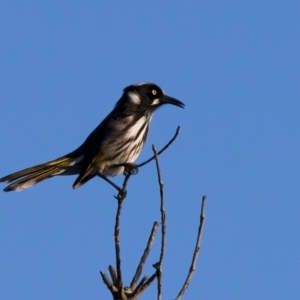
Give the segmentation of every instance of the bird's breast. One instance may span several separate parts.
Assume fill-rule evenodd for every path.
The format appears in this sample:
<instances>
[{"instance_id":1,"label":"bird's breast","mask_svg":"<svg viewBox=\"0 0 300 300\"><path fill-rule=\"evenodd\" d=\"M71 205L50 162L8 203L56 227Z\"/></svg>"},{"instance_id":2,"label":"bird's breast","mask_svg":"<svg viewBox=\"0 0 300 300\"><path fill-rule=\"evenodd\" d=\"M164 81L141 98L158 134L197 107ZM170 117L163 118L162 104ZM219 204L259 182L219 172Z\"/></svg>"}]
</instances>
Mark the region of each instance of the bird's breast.
<instances>
[{"instance_id":1,"label":"bird's breast","mask_svg":"<svg viewBox=\"0 0 300 300\"><path fill-rule=\"evenodd\" d=\"M114 176L119 174L123 171L124 167L112 168L111 169L111 165L131 162L133 163L137 158L142 150L146 140L150 122L152 117L143 116L131 125L125 126L127 127L122 129L124 130L116 131L107 138L104 143L104 156L106 159L102 161L99 167L101 173L107 176Z\"/></svg>"}]
</instances>

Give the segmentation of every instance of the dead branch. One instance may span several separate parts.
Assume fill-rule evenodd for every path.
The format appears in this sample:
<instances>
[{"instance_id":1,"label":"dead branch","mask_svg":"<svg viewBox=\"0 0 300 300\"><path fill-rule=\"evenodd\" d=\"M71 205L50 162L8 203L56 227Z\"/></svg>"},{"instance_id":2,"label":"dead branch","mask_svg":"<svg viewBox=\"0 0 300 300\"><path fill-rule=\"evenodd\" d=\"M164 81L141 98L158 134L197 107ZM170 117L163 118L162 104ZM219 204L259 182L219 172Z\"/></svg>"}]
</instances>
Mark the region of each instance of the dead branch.
<instances>
[{"instance_id":1,"label":"dead branch","mask_svg":"<svg viewBox=\"0 0 300 300\"><path fill-rule=\"evenodd\" d=\"M106 274L100 271L101 276L103 281L111 293L114 300L137 300L138 298L154 281L157 277L157 299L162 300L162 266L165 254L166 230L166 220L164 192L164 188L158 158L158 156L170 146L176 138L178 136L180 127L178 127L174 136L160 151L157 151L153 144L152 148L154 156L142 163L137 165L131 163L119 164L111 167L124 167L124 175L125 177L121 188L105 177L100 176L118 190L118 195L115 197L118 201L114 230L116 268L109 266L109 270L111 278L111 281ZM145 276L137 283L140 277L147 259L152 247L159 224L158 222L154 222L148 241L135 273L129 287L124 287L122 279L120 236L120 223L123 200L125 199L127 191L126 190L130 177L138 172L138 168L152 161L155 158L160 195L161 234L161 246L159 260L152 266L155 268L155 272L149 278ZM191 265L185 282L176 299L180 299L188 287L194 273L197 260L199 254L204 222L204 205L206 197L204 195L202 202L199 227L196 245Z\"/></svg>"},{"instance_id":2,"label":"dead branch","mask_svg":"<svg viewBox=\"0 0 300 300\"><path fill-rule=\"evenodd\" d=\"M180 126L178 126L175 133L173 137L161 150L157 152L157 156L158 156L164 152L175 140L179 134L180 130ZM147 164L156 158L156 155L154 155L149 159L147 160L142 163L137 165L137 167L141 167Z\"/></svg>"},{"instance_id":3,"label":"dead branch","mask_svg":"<svg viewBox=\"0 0 300 300\"><path fill-rule=\"evenodd\" d=\"M122 280L120 251L119 238L120 231L119 229L119 225L121 210L121 205L118 206L115 224L115 245L116 259L117 271L111 266L109 266L109 271L112 279L112 283L109 279L106 274L101 271L100 272L103 281L111 293L114 300L136 300L152 283L156 279L156 274L152 275L149 279L145 275L136 287L136 284L142 271L143 267L150 252L157 230L159 224L156 222L154 223L145 249L132 281L130 287L123 287ZM118 203L122 203L122 200L118 200Z\"/></svg>"},{"instance_id":4,"label":"dead branch","mask_svg":"<svg viewBox=\"0 0 300 300\"><path fill-rule=\"evenodd\" d=\"M134 289L139 278L143 269L143 267L150 252L152 247L157 230L158 226L159 226L158 222L154 222L148 242L143 254L143 255L140 260L140 262L136 270L136 272L131 282L130 287L132 289Z\"/></svg>"},{"instance_id":5,"label":"dead branch","mask_svg":"<svg viewBox=\"0 0 300 300\"><path fill-rule=\"evenodd\" d=\"M204 210L206 200L206 196L203 196L202 199L200 217L200 223L199 225L197 237L195 249L193 255L192 262L187 276L182 288L177 296L175 300L180 300L187 289L189 285L195 270L198 256L200 251L200 247L203 231L205 219L205 215Z\"/></svg>"},{"instance_id":6,"label":"dead branch","mask_svg":"<svg viewBox=\"0 0 300 300\"><path fill-rule=\"evenodd\" d=\"M159 261L154 266L158 280L157 291L158 289L157 300L161 300L162 294L162 265L164 257L165 251L165 247L166 225L166 216L164 206L164 191L160 168L158 158L158 153L156 150L155 146L153 144L152 148L154 155L156 163L156 165L158 180L160 191L160 202L161 222L162 226L161 227L161 248Z\"/></svg>"},{"instance_id":7,"label":"dead branch","mask_svg":"<svg viewBox=\"0 0 300 300\"><path fill-rule=\"evenodd\" d=\"M118 199L118 205L116 217L114 230L115 244L116 263L117 273L117 278L118 282L117 287L118 289L122 287L122 278L121 265L120 246L120 219L121 215L122 205L123 200Z\"/></svg>"}]
</instances>

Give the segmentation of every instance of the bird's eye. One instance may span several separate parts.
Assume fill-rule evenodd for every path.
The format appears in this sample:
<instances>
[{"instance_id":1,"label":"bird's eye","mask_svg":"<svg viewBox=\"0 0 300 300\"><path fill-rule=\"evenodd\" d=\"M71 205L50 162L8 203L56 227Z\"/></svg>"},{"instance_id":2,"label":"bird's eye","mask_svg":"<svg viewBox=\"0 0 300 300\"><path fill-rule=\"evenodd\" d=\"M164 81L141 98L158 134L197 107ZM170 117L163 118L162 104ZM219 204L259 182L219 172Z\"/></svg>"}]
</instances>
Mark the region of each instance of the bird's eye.
<instances>
[{"instance_id":1,"label":"bird's eye","mask_svg":"<svg viewBox=\"0 0 300 300\"><path fill-rule=\"evenodd\" d=\"M155 95L157 94L157 91L156 90L152 90L152 94Z\"/></svg>"}]
</instances>

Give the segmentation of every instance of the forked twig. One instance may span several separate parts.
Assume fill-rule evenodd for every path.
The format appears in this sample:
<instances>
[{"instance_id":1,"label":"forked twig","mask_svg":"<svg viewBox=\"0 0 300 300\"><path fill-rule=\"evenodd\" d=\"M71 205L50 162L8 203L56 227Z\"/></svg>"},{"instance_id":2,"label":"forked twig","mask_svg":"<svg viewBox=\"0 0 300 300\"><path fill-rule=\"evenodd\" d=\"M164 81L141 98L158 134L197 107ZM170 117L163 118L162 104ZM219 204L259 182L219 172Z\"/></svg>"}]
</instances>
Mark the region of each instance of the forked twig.
<instances>
[{"instance_id":1,"label":"forked twig","mask_svg":"<svg viewBox=\"0 0 300 300\"><path fill-rule=\"evenodd\" d=\"M117 213L115 227L115 248L117 264L117 272L110 264L109 268L108 268L112 279L112 283L108 278L106 274L100 271L101 276L103 281L112 294L114 300L137 300L138 298L143 292L146 289L150 286L157 276L155 272L149 279L145 275L136 287L136 284L141 273L146 260L149 254L159 225L158 222L154 222L147 244L142 257L138 266L130 287L123 287L122 282L122 275L118 271L118 263L120 269L121 267L120 254L119 241L116 241L116 237L120 234L118 230L120 216L118 211ZM121 213L121 206L118 206L118 209ZM123 202L120 199L119 202Z\"/></svg>"},{"instance_id":2,"label":"forked twig","mask_svg":"<svg viewBox=\"0 0 300 300\"><path fill-rule=\"evenodd\" d=\"M206 195L202 197L201 209L200 218L200 222L198 230L197 239L195 249L193 255L192 262L187 276L182 288L177 296L175 300L180 300L187 289L189 285L195 270L196 265L198 256L200 251L200 247L202 236L205 219L205 215L204 210L206 199Z\"/></svg>"},{"instance_id":3,"label":"forked twig","mask_svg":"<svg viewBox=\"0 0 300 300\"><path fill-rule=\"evenodd\" d=\"M139 295L144 291L144 287L145 283L146 282L148 277L146 276L144 276L138 285L137 285L132 294L132 297L138 298Z\"/></svg>"},{"instance_id":4,"label":"forked twig","mask_svg":"<svg viewBox=\"0 0 300 300\"><path fill-rule=\"evenodd\" d=\"M111 266L109 266L109 271L113 282L109 280L106 274L100 271L100 273L105 284L112 294L114 299L123 300L136 300L153 282L157 277L157 299L162 300L162 266L165 254L166 228L166 215L164 205L164 186L162 180L158 157L164 151L174 142L179 133L180 127L178 127L172 139L158 152L153 144L152 148L154 155L149 159L138 165L136 165L129 163L120 164L111 166L112 167L118 167L123 166L125 177L121 188L116 185L105 177L104 179L119 191L116 197L118 201L118 205L115 220L114 232L116 265L116 270ZM121 266L120 233L120 222L123 200L125 199L127 191L126 190L131 175L136 174L139 168L154 160L155 158L159 186L160 196L161 231L161 243L160 256L158 262L153 265L155 272L151 277L144 276L138 284L137 283L141 274L147 258L150 252L158 227L158 223L154 222L146 247L137 268L129 287L123 287ZM200 221L196 246L194 253L192 263L188 275L184 284L176 299L180 299L186 290L190 282L194 272L197 259L199 253L203 227L204 221L204 208L205 196L203 196L202 203Z\"/></svg>"},{"instance_id":5,"label":"forked twig","mask_svg":"<svg viewBox=\"0 0 300 300\"><path fill-rule=\"evenodd\" d=\"M147 281L140 287L135 295L136 296L138 296L143 293L143 291L147 289L153 282L156 278L157 276L155 272L148 280L147 278Z\"/></svg>"},{"instance_id":6,"label":"forked twig","mask_svg":"<svg viewBox=\"0 0 300 300\"><path fill-rule=\"evenodd\" d=\"M130 287L132 290L134 289L139 278L141 274L143 267L150 252L152 247L157 230L158 226L159 226L158 222L154 222L146 247L142 256L140 260L140 262L136 270L136 272L131 282Z\"/></svg>"},{"instance_id":7,"label":"forked twig","mask_svg":"<svg viewBox=\"0 0 300 300\"><path fill-rule=\"evenodd\" d=\"M110 290L113 290L114 288L113 284L111 282L107 276L106 274L101 271L100 270L100 274L101 276L103 281ZM117 291L116 288L115 291Z\"/></svg>"}]
</instances>

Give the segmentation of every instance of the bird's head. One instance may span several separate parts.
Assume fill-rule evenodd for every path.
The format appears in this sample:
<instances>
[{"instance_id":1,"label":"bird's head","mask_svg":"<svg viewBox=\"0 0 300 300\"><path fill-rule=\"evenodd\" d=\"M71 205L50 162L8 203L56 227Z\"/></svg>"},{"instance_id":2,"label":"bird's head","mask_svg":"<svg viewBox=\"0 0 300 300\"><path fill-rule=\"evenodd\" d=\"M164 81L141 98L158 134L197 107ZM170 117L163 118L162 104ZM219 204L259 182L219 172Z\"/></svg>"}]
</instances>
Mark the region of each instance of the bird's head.
<instances>
[{"instance_id":1,"label":"bird's head","mask_svg":"<svg viewBox=\"0 0 300 300\"><path fill-rule=\"evenodd\" d=\"M185 104L180 101L165 94L161 88L155 84L142 82L135 84L129 86L124 89L124 93L120 101L125 101L132 105L146 108L148 110L154 110L158 107L164 104L170 104L184 108Z\"/></svg>"}]
</instances>

